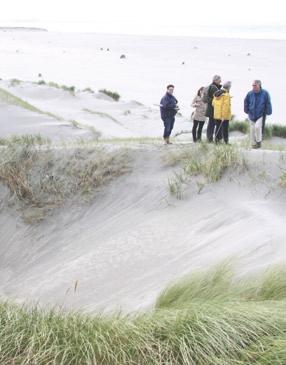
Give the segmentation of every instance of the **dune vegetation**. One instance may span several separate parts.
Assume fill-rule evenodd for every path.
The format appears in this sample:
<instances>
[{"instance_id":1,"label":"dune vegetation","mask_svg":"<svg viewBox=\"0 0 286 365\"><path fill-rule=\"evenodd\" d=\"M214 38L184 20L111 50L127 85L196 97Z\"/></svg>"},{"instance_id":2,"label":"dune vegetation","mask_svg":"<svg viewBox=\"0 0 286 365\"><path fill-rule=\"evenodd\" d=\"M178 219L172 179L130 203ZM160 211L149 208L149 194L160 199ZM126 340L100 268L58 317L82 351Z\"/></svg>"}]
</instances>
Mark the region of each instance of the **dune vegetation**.
<instances>
[{"instance_id":1,"label":"dune vegetation","mask_svg":"<svg viewBox=\"0 0 286 365\"><path fill-rule=\"evenodd\" d=\"M269 139L273 137L275 137L286 138L286 127L285 125L273 123L274 124L267 124L267 121L265 126L264 133L264 138ZM229 127L229 131L231 132L235 131L239 131L245 134L249 133L249 123L246 119L246 121L239 121L235 120L230 122Z\"/></svg>"},{"instance_id":2,"label":"dune vegetation","mask_svg":"<svg viewBox=\"0 0 286 365\"><path fill-rule=\"evenodd\" d=\"M130 159L127 150L107 150L102 147L63 147L53 148L42 136L23 136L1 140L2 148L0 160L0 181L8 187L14 200L22 209L24 217L29 222L39 221L51 210L74 198L84 201L92 198L97 188L111 179L128 171Z\"/></svg>"},{"instance_id":3,"label":"dune vegetation","mask_svg":"<svg viewBox=\"0 0 286 365\"><path fill-rule=\"evenodd\" d=\"M153 310L146 313L125 315L121 314L104 314L90 315L77 312L66 313L58 309L46 310L35 307L20 307L7 302L0 305L0 360L1 364L31 364L44 365L51 364L92 365L96 364L109 365L140 364L144 365L175 364L221 365L230 364L250 365L251 364L270 365L286 364L286 269L271 269L263 275L251 277L247 280L237 279L228 265L223 264L206 272L196 273L166 288L159 297Z\"/></svg>"},{"instance_id":4,"label":"dune vegetation","mask_svg":"<svg viewBox=\"0 0 286 365\"><path fill-rule=\"evenodd\" d=\"M240 152L237 146L220 144L222 145L210 145L206 143L201 143L169 154L165 156L165 163L170 166L174 166L180 163L181 169L175 172L168 182L170 193L174 195L178 198L182 198L184 187L187 187L193 177L201 178L196 180L199 193L205 184L219 181L222 177L225 171L229 169L234 170L242 170L247 168L246 160Z\"/></svg>"},{"instance_id":5,"label":"dune vegetation","mask_svg":"<svg viewBox=\"0 0 286 365\"><path fill-rule=\"evenodd\" d=\"M106 89L100 89L99 92L104 94L110 97L115 101L118 101L120 99L120 95L116 92L111 91Z\"/></svg>"}]
</instances>

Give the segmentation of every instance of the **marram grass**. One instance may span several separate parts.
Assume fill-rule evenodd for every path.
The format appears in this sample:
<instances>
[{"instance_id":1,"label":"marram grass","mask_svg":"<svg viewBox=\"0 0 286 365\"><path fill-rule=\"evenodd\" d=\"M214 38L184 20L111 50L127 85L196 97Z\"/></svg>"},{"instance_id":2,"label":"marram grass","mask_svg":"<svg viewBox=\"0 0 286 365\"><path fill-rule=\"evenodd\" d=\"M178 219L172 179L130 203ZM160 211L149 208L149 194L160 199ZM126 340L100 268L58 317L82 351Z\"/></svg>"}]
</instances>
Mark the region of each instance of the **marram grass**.
<instances>
[{"instance_id":1,"label":"marram grass","mask_svg":"<svg viewBox=\"0 0 286 365\"><path fill-rule=\"evenodd\" d=\"M138 364L143 365L176 364L193 365L272 364L285 364L286 356L285 350L286 338L286 276L284 270L270 271L264 275L244 281L235 279L231 272L225 265L200 274L196 274L167 288L159 297L154 310L147 313L127 315L118 314L106 315L87 315L74 312L69 313L53 310L45 311L38 308L19 307L8 303L0 304L0 364L13 364L46 365L50 364L89 365L113 365Z\"/></svg>"}]
</instances>

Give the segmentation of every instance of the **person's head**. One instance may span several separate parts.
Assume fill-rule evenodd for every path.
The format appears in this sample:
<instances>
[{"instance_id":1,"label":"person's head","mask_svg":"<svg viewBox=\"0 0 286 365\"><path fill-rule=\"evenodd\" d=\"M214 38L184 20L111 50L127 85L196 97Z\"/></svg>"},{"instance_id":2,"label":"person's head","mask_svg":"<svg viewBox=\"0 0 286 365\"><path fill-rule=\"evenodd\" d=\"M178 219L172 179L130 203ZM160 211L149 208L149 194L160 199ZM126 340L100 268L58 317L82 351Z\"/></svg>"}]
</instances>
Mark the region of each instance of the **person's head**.
<instances>
[{"instance_id":1,"label":"person's head","mask_svg":"<svg viewBox=\"0 0 286 365\"><path fill-rule=\"evenodd\" d=\"M172 94L173 94L174 89L174 85L170 84L168 85L167 86L167 93Z\"/></svg>"},{"instance_id":2,"label":"person's head","mask_svg":"<svg viewBox=\"0 0 286 365\"><path fill-rule=\"evenodd\" d=\"M200 88L197 92L197 96L202 96L204 88L203 86L201 87Z\"/></svg>"},{"instance_id":3,"label":"person's head","mask_svg":"<svg viewBox=\"0 0 286 365\"><path fill-rule=\"evenodd\" d=\"M218 85L220 85L221 81L221 76L217 75L214 75L212 80L213 82L214 83Z\"/></svg>"},{"instance_id":4,"label":"person's head","mask_svg":"<svg viewBox=\"0 0 286 365\"><path fill-rule=\"evenodd\" d=\"M254 80L252 84L252 88L254 92L259 92L261 89L261 81L259 80Z\"/></svg>"},{"instance_id":5,"label":"person's head","mask_svg":"<svg viewBox=\"0 0 286 365\"><path fill-rule=\"evenodd\" d=\"M228 82L224 82L223 87L225 90L229 91L231 87L231 81L226 81Z\"/></svg>"}]
</instances>

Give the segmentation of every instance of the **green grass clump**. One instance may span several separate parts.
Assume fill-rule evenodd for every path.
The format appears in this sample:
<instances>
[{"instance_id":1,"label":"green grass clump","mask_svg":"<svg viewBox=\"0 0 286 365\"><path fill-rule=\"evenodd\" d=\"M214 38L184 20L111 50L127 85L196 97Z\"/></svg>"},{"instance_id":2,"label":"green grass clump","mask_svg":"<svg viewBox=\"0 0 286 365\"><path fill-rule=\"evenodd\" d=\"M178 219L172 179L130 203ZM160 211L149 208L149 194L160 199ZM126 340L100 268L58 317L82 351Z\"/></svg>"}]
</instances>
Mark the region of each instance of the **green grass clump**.
<instances>
[{"instance_id":1,"label":"green grass clump","mask_svg":"<svg viewBox=\"0 0 286 365\"><path fill-rule=\"evenodd\" d=\"M283 138L286 138L286 127L285 125L273 124L272 127L272 135L275 136Z\"/></svg>"},{"instance_id":2,"label":"green grass clump","mask_svg":"<svg viewBox=\"0 0 286 365\"><path fill-rule=\"evenodd\" d=\"M247 134L249 131L249 122L247 121L231 121L229 124L229 131L231 132L235 131L239 131L245 134Z\"/></svg>"},{"instance_id":3,"label":"green grass clump","mask_svg":"<svg viewBox=\"0 0 286 365\"><path fill-rule=\"evenodd\" d=\"M181 151L172 153L168 153L166 160L166 164L173 166L180 163L182 167L180 171L175 173L168 181L170 193L180 198L182 197L183 185L189 183L191 177L202 177L204 181L198 183L200 187L206 183L213 183L219 181L222 177L225 171L230 169L234 170L246 168L246 162L239 152L237 147L223 144L219 145L210 145L203 143L201 143L195 146L185 148Z\"/></svg>"},{"instance_id":4,"label":"green grass clump","mask_svg":"<svg viewBox=\"0 0 286 365\"><path fill-rule=\"evenodd\" d=\"M51 140L39 134L34 134L36 135L14 135L10 136L7 138L0 138L0 145L4 146L23 145L28 146L45 145L49 145L51 144Z\"/></svg>"},{"instance_id":5,"label":"green grass clump","mask_svg":"<svg viewBox=\"0 0 286 365\"><path fill-rule=\"evenodd\" d=\"M13 86L17 86L22 83L22 81L18 79L14 79L16 78L10 80L10 86L15 87Z\"/></svg>"},{"instance_id":6,"label":"green grass clump","mask_svg":"<svg viewBox=\"0 0 286 365\"><path fill-rule=\"evenodd\" d=\"M94 89L93 91L90 87L87 87L81 91L91 93L93 94L94 93Z\"/></svg>"},{"instance_id":7,"label":"green grass clump","mask_svg":"<svg viewBox=\"0 0 286 365\"><path fill-rule=\"evenodd\" d=\"M125 150L115 151L106 151L101 147L100 149L95 147L85 148L74 148L54 150L47 145L42 149L35 147L32 139L23 137L20 144L18 139L14 140L14 143L8 143L5 148L1 151L0 162L0 180L10 189L11 193L14 197L15 204L19 205L23 213L25 220L31 222L41 220L51 210L69 200L89 200L93 198L96 190L99 186L108 182L113 178L126 172L129 162L128 154Z\"/></svg>"},{"instance_id":8,"label":"green grass clump","mask_svg":"<svg viewBox=\"0 0 286 365\"><path fill-rule=\"evenodd\" d=\"M38 308L19 307L8 303L0 303L0 364L32 364L43 365L50 364L89 365L93 364L110 365L161 365L165 364L188 365L216 365L237 364L244 365L285 364L286 325L285 278L285 270L276 270L273 277L270 270L266 276L258 276L244 280L236 280L229 267L223 265L207 272L195 274L167 288L159 297L154 310L146 313L127 315L120 314L102 315L87 315L75 312L70 313L53 310L45 311ZM269 294L264 298L261 287Z\"/></svg>"},{"instance_id":9,"label":"green grass clump","mask_svg":"<svg viewBox=\"0 0 286 365\"><path fill-rule=\"evenodd\" d=\"M120 99L120 95L116 92L113 92L105 89L102 89L98 91L109 96L114 100L117 101Z\"/></svg>"},{"instance_id":10,"label":"green grass clump","mask_svg":"<svg viewBox=\"0 0 286 365\"><path fill-rule=\"evenodd\" d=\"M75 87L73 86L59 85L58 83L52 82L48 82L47 86L52 87L59 89L63 89L61 90L67 91L71 94L74 95L75 93Z\"/></svg>"},{"instance_id":11,"label":"green grass clump","mask_svg":"<svg viewBox=\"0 0 286 365\"><path fill-rule=\"evenodd\" d=\"M267 139L274 137L286 138L286 125L276 124L267 124L267 121L265 126L264 133L264 138ZM229 125L229 131L231 132L235 131L239 131L245 134L249 133L249 121L245 120L247 121L231 121Z\"/></svg>"},{"instance_id":12,"label":"green grass clump","mask_svg":"<svg viewBox=\"0 0 286 365\"><path fill-rule=\"evenodd\" d=\"M39 85L46 85L46 82L44 80L40 80L36 83Z\"/></svg>"}]
</instances>

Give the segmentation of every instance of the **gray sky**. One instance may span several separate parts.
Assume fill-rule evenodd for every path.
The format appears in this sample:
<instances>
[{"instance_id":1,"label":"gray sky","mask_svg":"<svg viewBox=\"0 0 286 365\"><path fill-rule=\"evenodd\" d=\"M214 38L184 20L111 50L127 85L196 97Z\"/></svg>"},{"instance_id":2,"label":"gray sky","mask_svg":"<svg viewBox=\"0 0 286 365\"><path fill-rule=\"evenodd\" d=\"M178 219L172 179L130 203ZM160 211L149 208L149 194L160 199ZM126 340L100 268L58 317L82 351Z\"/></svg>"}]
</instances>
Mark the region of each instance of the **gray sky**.
<instances>
[{"instance_id":1,"label":"gray sky","mask_svg":"<svg viewBox=\"0 0 286 365\"><path fill-rule=\"evenodd\" d=\"M238 0L234 1L228 0L176 0L145 0L141 1L131 0L52 0L10 0L1 8L0 19L2 25L30 22L44 25L54 23L54 28L62 28L60 30L76 30L81 27L84 22L90 23L89 26L98 31L109 29L113 32L137 33L141 29L143 33L156 33L171 34L174 29L182 30L182 32L191 26L198 25L202 26L209 25L238 26L277 25L286 25L285 13L283 7L285 0ZM79 24L70 24L75 21Z\"/></svg>"}]
</instances>

